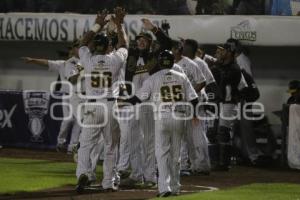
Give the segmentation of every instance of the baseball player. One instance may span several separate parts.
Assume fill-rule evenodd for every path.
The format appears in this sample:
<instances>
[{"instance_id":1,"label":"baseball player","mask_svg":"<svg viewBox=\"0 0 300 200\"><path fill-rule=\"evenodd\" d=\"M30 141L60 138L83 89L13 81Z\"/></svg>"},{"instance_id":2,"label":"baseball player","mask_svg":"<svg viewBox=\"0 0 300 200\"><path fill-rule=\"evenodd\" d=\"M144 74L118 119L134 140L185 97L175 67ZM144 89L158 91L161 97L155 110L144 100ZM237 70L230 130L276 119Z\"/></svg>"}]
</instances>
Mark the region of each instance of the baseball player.
<instances>
[{"instance_id":1,"label":"baseball player","mask_svg":"<svg viewBox=\"0 0 300 200\"><path fill-rule=\"evenodd\" d=\"M144 181L144 184L148 186L154 186L157 182L155 161L154 140L154 123L152 106L142 105L139 111L139 119L132 119L128 124L128 141L130 148L130 163L132 171L130 177L125 180L121 180L121 186L131 186ZM140 33L136 38L137 48L129 50L129 54L127 62L126 75L126 81L132 81L133 89L127 87L129 94L135 94L136 91L141 88L144 81L148 78L151 73L154 73L157 62L157 57L160 51L164 49L171 49L171 39L159 28L147 19L142 19L143 25L145 29L152 32L156 37L160 45L160 49L153 51L151 50L152 38L151 34L144 32ZM142 150L140 146L142 143Z\"/></svg>"},{"instance_id":2,"label":"baseball player","mask_svg":"<svg viewBox=\"0 0 300 200\"><path fill-rule=\"evenodd\" d=\"M116 152L119 141L119 125L117 121L113 116L113 106L116 98L114 88L114 83L118 80L120 69L121 71L128 54L127 45L127 37L122 25L125 15L125 10L119 7L114 10L115 16L113 20L117 27L118 41L117 49L114 53L107 54L109 41L106 35L98 34L103 28L107 22L105 19L107 15L106 9L97 15L94 26L91 31L87 32L83 37L79 51L79 57L85 69L85 86L88 99L84 108L84 112L82 133L80 137L80 147L78 151L78 160L76 174L78 181L76 188L77 193L83 192L85 188L90 182L96 180L96 169L92 168L98 160L99 156L99 152L98 143L102 132L103 133L105 148L105 152L103 166L103 176L102 185L103 191L114 191L118 189L114 170L116 163ZM93 40L95 47L94 56L87 45Z\"/></svg>"},{"instance_id":3,"label":"baseball player","mask_svg":"<svg viewBox=\"0 0 300 200\"><path fill-rule=\"evenodd\" d=\"M83 91L78 92L76 86L77 82L77 78L82 68L81 64L79 63L78 50L79 45L79 41L75 40L72 44L70 52L71 57L67 60L50 60L42 59L27 57L23 57L26 63L31 63L49 67L49 70L52 71L58 72L62 80L63 81L72 83L72 88L68 88L68 84L67 86L64 82L60 90L64 95L66 95L63 99L64 106L63 107L63 116L66 117L70 115L70 107L65 105L70 105L73 111L70 119L62 121L59 133L57 139L57 150L61 151L65 150L66 146L66 141L70 128L72 128L72 133L71 137L70 142L67 148L68 152L72 152L73 147L78 143L80 133L81 129L79 125L78 125L76 112L78 104L82 103L82 99L78 96L80 92L85 92ZM68 98L69 93L71 93L71 97Z\"/></svg>"},{"instance_id":4,"label":"baseball player","mask_svg":"<svg viewBox=\"0 0 300 200\"><path fill-rule=\"evenodd\" d=\"M192 170L195 174L201 174L208 175L210 172L210 168L211 168L209 155L208 150L208 140L206 136L207 128L207 122L202 118L197 125L193 127L193 137L196 148L194 149L197 151L192 152L191 155L195 152L195 156L191 156ZM198 93L201 101L207 101L208 99L207 93L204 91L212 84L216 86L214 78L207 64L200 58L195 56L197 52L198 48L198 44L196 40L188 39L184 40L183 55L191 59L197 64L204 76L206 81L205 84L205 89L202 89L200 93ZM202 117L206 116L205 112L202 108L199 113ZM216 93L215 89L213 93Z\"/></svg>"},{"instance_id":5,"label":"baseball player","mask_svg":"<svg viewBox=\"0 0 300 200\"><path fill-rule=\"evenodd\" d=\"M158 62L159 70L147 79L142 86L137 92L135 96L127 101L133 104L149 100L155 104L158 109L154 111L159 116L155 121L155 153L158 166L158 174L159 172L158 183L159 197L167 197L173 194L178 194L180 191L180 151L181 141L185 128L185 119L178 119L174 118L173 114L180 117L185 117L186 113L186 110L179 106L175 106L176 103L190 102L195 106L198 102L197 95L186 75L178 72L172 69L174 62L174 57L171 51L164 50L166 51L161 52L158 58Z\"/></svg>"},{"instance_id":6,"label":"baseball player","mask_svg":"<svg viewBox=\"0 0 300 200\"><path fill-rule=\"evenodd\" d=\"M204 88L206 79L205 78L202 72L195 62L190 59L190 58L183 56L183 46L182 42L177 41L173 41L172 46L172 51L175 57L175 63L182 67L185 73L189 79L197 93L201 93L201 90ZM184 175L188 175L190 174L189 170L188 159L188 149L189 149L192 165L192 170L195 165L194 163L195 159L196 160L195 156L198 156L194 153L196 146L194 145L194 141L198 141L198 143L200 143L198 138L193 138L192 129L192 124L190 119L188 122L187 120L187 134L183 137L181 153L182 160L181 161L181 166L182 174Z\"/></svg>"}]
</instances>

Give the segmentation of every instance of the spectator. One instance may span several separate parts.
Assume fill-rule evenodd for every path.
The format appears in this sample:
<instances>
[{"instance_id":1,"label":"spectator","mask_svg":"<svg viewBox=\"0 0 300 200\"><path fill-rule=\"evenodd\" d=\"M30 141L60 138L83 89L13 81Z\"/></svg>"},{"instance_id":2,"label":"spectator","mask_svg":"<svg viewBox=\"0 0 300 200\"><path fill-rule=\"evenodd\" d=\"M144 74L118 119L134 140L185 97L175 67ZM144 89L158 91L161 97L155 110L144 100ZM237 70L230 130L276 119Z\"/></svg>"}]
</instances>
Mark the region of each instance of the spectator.
<instances>
[{"instance_id":1,"label":"spectator","mask_svg":"<svg viewBox=\"0 0 300 200\"><path fill-rule=\"evenodd\" d=\"M291 6L290 5L290 0L273 0L271 12L272 15L280 15L291 16L292 14Z\"/></svg>"},{"instance_id":2,"label":"spectator","mask_svg":"<svg viewBox=\"0 0 300 200\"><path fill-rule=\"evenodd\" d=\"M300 104L300 81L296 80L291 80L289 84L289 88L287 92L291 95L287 101L287 104Z\"/></svg>"},{"instance_id":3,"label":"spectator","mask_svg":"<svg viewBox=\"0 0 300 200\"><path fill-rule=\"evenodd\" d=\"M260 15L264 14L264 0L236 0L234 1L234 5L233 7L235 11L235 14L240 15Z\"/></svg>"}]
</instances>

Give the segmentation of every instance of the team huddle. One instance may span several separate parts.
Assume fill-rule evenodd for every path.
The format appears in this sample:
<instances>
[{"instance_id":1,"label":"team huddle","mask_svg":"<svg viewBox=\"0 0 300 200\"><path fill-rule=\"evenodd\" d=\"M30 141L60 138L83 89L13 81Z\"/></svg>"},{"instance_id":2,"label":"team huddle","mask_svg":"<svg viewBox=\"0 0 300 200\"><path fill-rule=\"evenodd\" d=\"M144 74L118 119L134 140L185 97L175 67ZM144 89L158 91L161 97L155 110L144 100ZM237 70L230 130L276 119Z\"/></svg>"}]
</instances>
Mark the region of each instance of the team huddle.
<instances>
[{"instance_id":1,"label":"team huddle","mask_svg":"<svg viewBox=\"0 0 300 200\"><path fill-rule=\"evenodd\" d=\"M228 170L230 166L232 127L234 121L231 117L237 112L236 107L239 102L250 102L256 99L253 93L255 85L249 82L251 72L246 64L239 64L236 59L235 54L238 49L238 41L230 39L223 45L218 47L214 57L207 55L198 55L198 42L192 39L173 40L160 28L156 26L148 19L142 19L145 31L136 36L134 46L129 45L127 36L123 26L125 14L125 10L117 7L108 22L107 17L107 11L98 12L93 28L79 40L72 43L69 59L65 61L56 61L24 57L26 62L49 66L50 70L58 71L62 80L71 84L72 91L68 90L67 84L62 84L61 92L72 97L62 100L67 104L71 105L73 112L72 117L62 122L57 144L58 150L65 145L69 127L73 127L68 151L78 150L76 175L77 181L76 191L81 193L92 184L96 182L96 170L98 162L103 159L103 170L102 191L111 192L123 187L129 187L139 185L152 188L158 187L158 197L165 197L180 194L180 176L185 175L199 176L204 175L209 175L212 167L207 144L212 143L218 146L218 157L214 168L220 170ZM63 106L64 116L68 116L70 108ZM215 115L217 109L221 118ZM154 42L152 35L157 38ZM103 31L108 27L108 31Z\"/></svg>"}]
</instances>

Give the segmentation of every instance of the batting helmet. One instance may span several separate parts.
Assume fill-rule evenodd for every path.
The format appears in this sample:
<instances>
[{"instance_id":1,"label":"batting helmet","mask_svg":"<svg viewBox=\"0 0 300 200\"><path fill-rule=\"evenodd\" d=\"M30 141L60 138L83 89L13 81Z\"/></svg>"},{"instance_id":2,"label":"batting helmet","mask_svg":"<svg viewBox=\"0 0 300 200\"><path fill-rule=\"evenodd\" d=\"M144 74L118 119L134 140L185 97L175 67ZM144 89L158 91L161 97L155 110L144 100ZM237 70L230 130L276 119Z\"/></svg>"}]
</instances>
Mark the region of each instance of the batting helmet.
<instances>
[{"instance_id":1,"label":"batting helmet","mask_svg":"<svg viewBox=\"0 0 300 200\"><path fill-rule=\"evenodd\" d=\"M165 50L161 52L158 57L158 63L160 68L172 68L174 64L174 60L175 58L172 52L168 50Z\"/></svg>"},{"instance_id":2,"label":"batting helmet","mask_svg":"<svg viewBox=\"0 0 300 200\"><path fill-rule=\"evenodd\" d=\"M98 34L94 37L94 41L93 39L96 49L96 51L100 51L102 52L107 50L109 43L109 39L106 34Z\"/></svg>"}]
</instances>

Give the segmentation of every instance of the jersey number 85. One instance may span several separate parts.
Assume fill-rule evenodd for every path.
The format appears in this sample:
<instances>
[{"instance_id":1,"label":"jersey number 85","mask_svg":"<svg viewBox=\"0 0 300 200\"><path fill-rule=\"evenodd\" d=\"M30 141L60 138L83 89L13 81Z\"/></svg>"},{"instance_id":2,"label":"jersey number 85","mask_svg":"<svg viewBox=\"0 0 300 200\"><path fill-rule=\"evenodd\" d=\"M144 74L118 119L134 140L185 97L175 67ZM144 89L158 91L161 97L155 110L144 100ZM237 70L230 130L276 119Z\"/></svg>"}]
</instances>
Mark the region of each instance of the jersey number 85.
<instances>
[{"instance_id":1,"label":"jersey number 85","mask_svg":"<svg viewBox=\"0 0 300 200\"><path fill-rule=\"evenodd\" d=\"M160 93L162 102L175 102L182 101L183 97L182 90L182 86L180 85L176 85L168 86L168 85L160 88Z\"/></svg>"}]
</instances>

